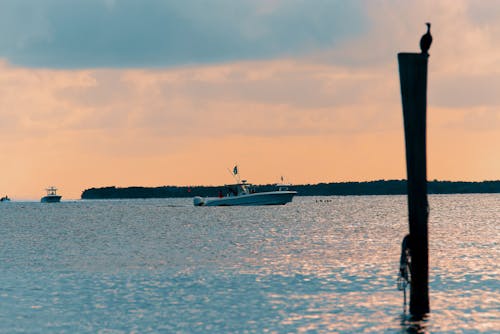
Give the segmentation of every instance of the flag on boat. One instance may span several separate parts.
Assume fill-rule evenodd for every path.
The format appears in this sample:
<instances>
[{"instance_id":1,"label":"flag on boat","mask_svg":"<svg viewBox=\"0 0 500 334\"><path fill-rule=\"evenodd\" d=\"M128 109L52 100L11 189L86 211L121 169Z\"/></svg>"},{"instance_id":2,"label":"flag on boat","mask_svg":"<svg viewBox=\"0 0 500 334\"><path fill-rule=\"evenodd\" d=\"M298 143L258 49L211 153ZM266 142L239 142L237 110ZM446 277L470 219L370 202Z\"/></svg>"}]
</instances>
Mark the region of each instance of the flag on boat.
<instances>
[{"instance_id":1,"label":"flag on boat","mask_svg":"<svg viewBox=\"0 0 500 334\"><path fill-rule=\"evenodd\" d=\"M238 174L238 168L236 164L233 169L233 174L236 175Z\"/></svg>"}]
</instances>

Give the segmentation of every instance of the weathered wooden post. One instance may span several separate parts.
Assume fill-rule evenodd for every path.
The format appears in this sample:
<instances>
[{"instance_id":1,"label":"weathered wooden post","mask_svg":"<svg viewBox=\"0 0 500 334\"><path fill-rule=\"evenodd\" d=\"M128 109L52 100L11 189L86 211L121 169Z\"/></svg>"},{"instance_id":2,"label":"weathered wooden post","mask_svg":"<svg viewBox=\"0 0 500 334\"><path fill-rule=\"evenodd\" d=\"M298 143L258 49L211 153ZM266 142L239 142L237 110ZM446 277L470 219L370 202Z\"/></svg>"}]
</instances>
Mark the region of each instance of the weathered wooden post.
<instances>
[{"instance_id":1,"label":"weathered wooden post","mask_svg":"<svg viewBox=\"0 0 500 334\"><path fill-rule=\"evenodd\" d=\"M430 312L429 300L428 277L428 212L426 166L426 125L427 81L428 51L432 39L430 35L430 24L428 24L429 30L422 38L421 43L422 53L399 53L398 58L402 101L404 122L407 169L408 200L411 262L410 271L411 275L410 306L410 313L415 317L420 317ZM423 41L427 34L427 41Z\"/></svg>"}]
</instances>

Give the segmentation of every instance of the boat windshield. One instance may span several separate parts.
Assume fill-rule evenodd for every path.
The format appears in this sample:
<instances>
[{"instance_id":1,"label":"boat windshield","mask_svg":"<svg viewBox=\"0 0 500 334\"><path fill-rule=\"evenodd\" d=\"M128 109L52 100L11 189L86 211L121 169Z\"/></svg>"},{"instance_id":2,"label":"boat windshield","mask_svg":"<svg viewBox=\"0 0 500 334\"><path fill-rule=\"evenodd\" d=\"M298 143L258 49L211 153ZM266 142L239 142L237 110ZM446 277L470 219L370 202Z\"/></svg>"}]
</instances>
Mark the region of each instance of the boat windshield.
<instances>
[{"instance_id":1,"label":"boat windshield","mask_svg":"<svg viewBox=\"0 0 500 334\"><path fill-rule=\"evenodd\" d=\"M287 191L289 190L289 186L291 185L288 184L276 184L276 186L278 189L278 191Z\"/></svg>"},{"instance_id":2,"label":"boat windshield","mask_svg":"<svg viewBox=\"0 0 500 334\"><path fill-rule=\"evenodd\" d=\"M56 194L57 188L53 187L48 188L46 189L47 193L47 195L58 195Z\"/></svg>"},{"instance_id":3,"label":"boat windshield","mask_svg":"<svg viewBox=\"0 0 500 334\"><path fill-rule=\"evenodd\" d=\"M253 193L255 191L254 190L251 184L245 183L238 183L240 184L229 185L225 185L228 190L228 195L231 196L237 196L245 194Z\"/></svg>"}]
</instances>

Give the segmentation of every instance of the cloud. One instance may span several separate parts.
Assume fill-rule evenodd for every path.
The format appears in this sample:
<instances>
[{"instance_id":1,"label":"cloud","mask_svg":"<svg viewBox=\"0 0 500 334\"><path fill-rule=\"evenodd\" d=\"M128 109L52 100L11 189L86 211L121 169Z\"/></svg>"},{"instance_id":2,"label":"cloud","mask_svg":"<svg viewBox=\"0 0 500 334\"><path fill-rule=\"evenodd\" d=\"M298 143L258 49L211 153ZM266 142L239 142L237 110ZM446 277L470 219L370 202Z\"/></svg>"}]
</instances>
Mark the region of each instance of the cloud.
<instances>
[{"instance_id":1,"label":"cloud","mask_svg":"<svg viewBox=\"0 0 500 334\"><path fill-rule=\"evenodd\" d=\"M433 103L441 107L449 107L465 109L469 109L475 107L495 106L500 107L500 96L498 93L498 88L500 85L500 75L495 73L473 74L464 74L458 73L454 75L438 75L432 84L433 90L431 96Z\"/></svg>"},{"instance_id":2,"label":"cloud","mask_svg":"<svg viewBox=\"0 0 500 334\"><path fill-rule=\"evenodd\" d=\"M241 1L221 0L188 2L179 0L173 1L151 0L138 1L132 0L83 0L71 1L51 0L29 1L8 0L0 2L0 56L8 59L10 63L32 67L73 68L108 67L157 67L199 63L271 58L287 55L308 53L315 49L330 48L366 29L361 2L314 0L273 1L257 0L245 0Z\"/></svg>"},{"instance_id":3,"label":"cloud","mask_svg":"<svg viewBox=\"0 0 500 334\"><path fill-rule=\"evenodd\" d=\"M384 81L385 73L379 71L365 72L346 71L337 67L282 60L269 62L247 62L204 67L197 67L156 71L133 70L121 71L92 71L89 75L96 81L93 85L82 87L78 86L57 91L59 99L75 105L72 109L93 108L101 112L108 111L114 115L107 119L117 119L116 124L142 129L158 136L215 136L232 134L269 136L304 135L317 135L330 132L357 132L375 128L384 129L398 127L399 114L391 111L398 108L399 98L395 80Z\"/></svg>"}]
</instances>

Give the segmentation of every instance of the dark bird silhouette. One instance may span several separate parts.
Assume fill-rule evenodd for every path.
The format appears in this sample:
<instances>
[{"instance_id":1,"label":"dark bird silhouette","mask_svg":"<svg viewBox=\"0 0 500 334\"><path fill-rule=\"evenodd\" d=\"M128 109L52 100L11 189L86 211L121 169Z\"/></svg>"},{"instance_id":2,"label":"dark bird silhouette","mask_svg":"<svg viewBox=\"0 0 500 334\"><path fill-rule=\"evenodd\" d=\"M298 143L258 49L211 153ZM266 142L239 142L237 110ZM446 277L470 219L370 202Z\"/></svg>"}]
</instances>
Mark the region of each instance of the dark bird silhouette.
<instances>
[{"instance_id":1,"label":"dark bird silhouette","mask_svg":"<svg viewBox=\"0 0 500 334\"><path fill-rule=\"evenodd\" d=\"M430 33L430 28L431 24L430 23L426 23L427 27L427 32L421 37L420 44L421 52L424 54L428 54L428 51L432 42L432 36Z\"/></svg>"}]
</instances>

